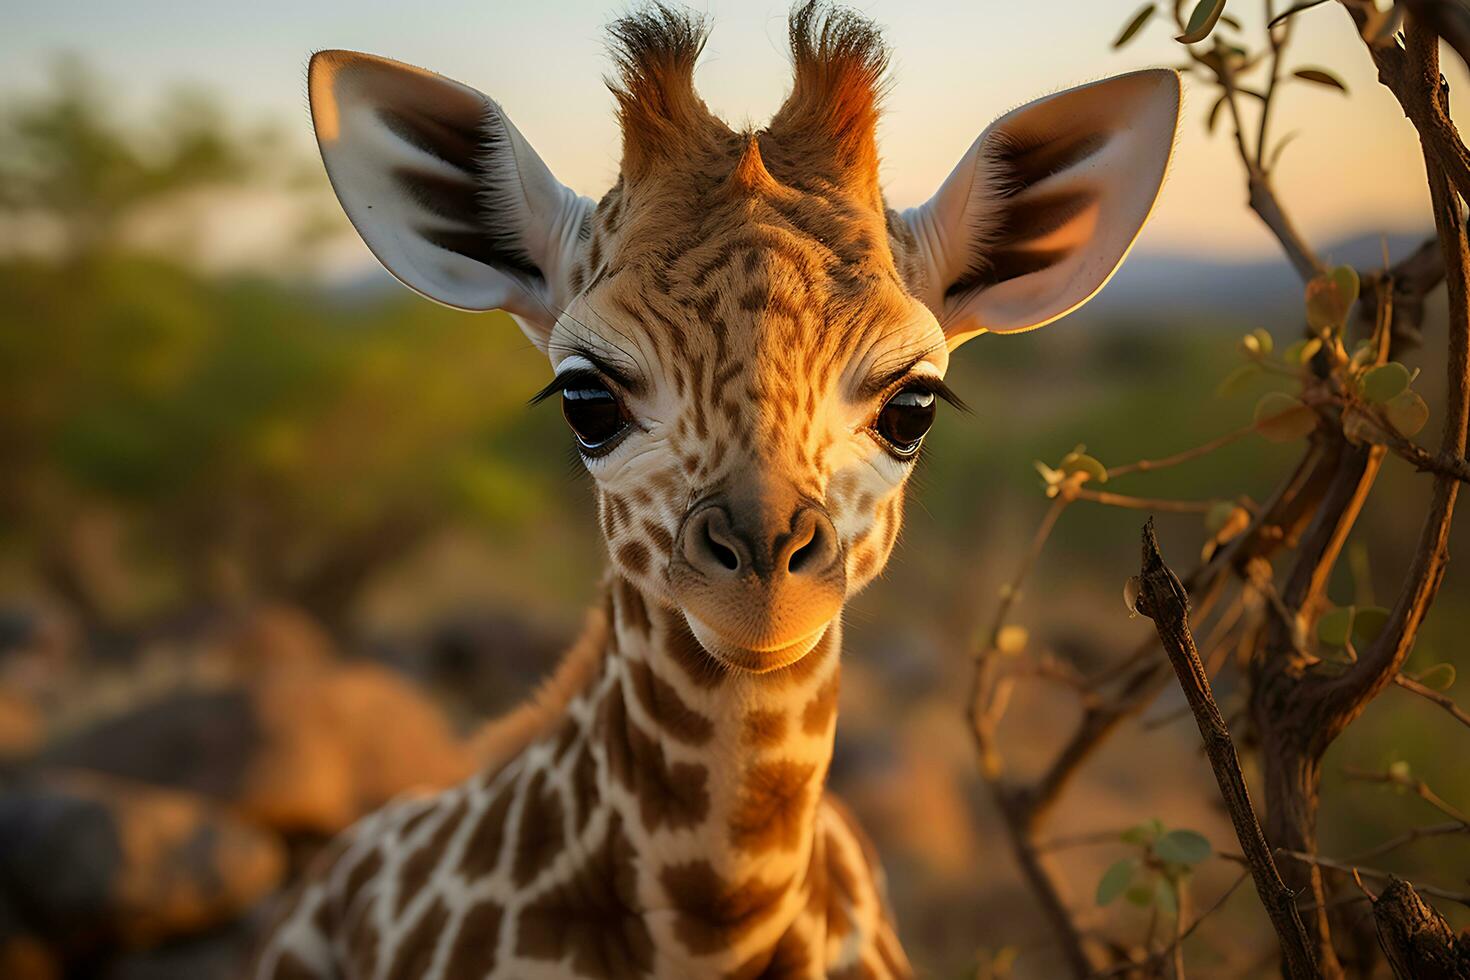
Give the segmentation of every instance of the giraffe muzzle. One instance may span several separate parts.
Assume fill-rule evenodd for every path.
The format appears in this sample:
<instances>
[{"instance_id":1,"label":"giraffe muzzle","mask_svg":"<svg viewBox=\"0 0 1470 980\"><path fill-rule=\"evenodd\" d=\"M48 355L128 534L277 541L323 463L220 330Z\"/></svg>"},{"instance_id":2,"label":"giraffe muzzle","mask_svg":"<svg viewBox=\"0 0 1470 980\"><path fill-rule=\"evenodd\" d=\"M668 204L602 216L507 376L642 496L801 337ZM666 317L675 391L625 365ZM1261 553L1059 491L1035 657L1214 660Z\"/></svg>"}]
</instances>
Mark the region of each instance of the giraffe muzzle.
<instances>
[{"instance_id":1,"label":"giraffe muzzle","mask_svg":"<svg viewBox=\"0 0 1470 980\"><path fill-rule=\"evenodd\" d=\"M718 498L700 503L685 519L671 562L671 585L695 636L710 654L741 669L762 672L790 665L811 650L840 611L846 592L845 562L836 529L823 508L802 497L778 507L767 501Z\"/></svg>"}]
</instances>

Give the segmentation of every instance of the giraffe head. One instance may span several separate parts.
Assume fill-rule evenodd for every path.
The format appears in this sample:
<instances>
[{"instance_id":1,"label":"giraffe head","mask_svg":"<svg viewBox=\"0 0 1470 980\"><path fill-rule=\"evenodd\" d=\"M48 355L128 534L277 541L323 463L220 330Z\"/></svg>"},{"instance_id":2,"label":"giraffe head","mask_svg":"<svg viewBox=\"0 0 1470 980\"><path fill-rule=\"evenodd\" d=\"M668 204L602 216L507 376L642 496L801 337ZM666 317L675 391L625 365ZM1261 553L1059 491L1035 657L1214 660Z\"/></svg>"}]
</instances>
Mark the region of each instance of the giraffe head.
<instances>
[{"instance_id":1,"label":"giraffe head","mask_svg":"<svg viewBox=\"0 0 1470 980\"><path fill-rule=\"evenodd\" d=\"M338 199L368 245L393 275L427 297L464 310L506 309L550 360L555 378L537 398L558 397L596 490L609 555L618 573L685 618L704 650L728 666L759 672L791 665L816 645L850 596L883 569L899 529L902 492L939 400L955 401L943 382L950 352L973 335L1028 330L1067 314L1095 294L1118 267L1152 208L1171 154L1179 107L1179 80L1172 70L1141 71L1054 94L1008 113L984 130L929 202L901 213L887 209L880 189L875 128L887 54L876 29L856 15L806 2L790 17L793 91L768 124L759 130L733 130L710 111L694 90L693 70L706 36L702 20L659 5L611 27L619 78L611 85L624 134L620 177L598 203L559 183L496 102L464 85L398 62L342 51L320 52L310 62L310 99L319 144Z\"/></svg>"}]
</instances>

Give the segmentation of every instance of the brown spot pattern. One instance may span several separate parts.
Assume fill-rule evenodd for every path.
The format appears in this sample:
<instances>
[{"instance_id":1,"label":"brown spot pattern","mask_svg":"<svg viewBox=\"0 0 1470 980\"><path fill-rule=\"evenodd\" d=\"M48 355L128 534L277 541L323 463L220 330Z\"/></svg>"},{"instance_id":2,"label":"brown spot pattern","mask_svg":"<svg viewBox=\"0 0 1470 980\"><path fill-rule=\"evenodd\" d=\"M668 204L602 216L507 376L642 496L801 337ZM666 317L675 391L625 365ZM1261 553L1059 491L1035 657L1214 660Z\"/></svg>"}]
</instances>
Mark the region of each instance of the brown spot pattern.
<instances>
[{"instance_id":1,"label":"brown spot pattern","mask_svg":"<svg viewBox=\"0 0 1470 980\"><path fill-rule=\"evenodd\" d=\"M706 744L714 734L714 726L710 719L687 705L672 685L658 676L642 660L627 660L629 677L636 696L644 711L659 728L677 740L696 747Z\"/></svg>"},{"instance_id":2,"label":"brown spot pattern","mask_svg":"<svg viewBox=\"0 0 1470 980\"><path fill-rule=\"evenodd\" d=\"M569 957L571 969L584 976L613 978L641 977L652 968L654 946L637 899L637 877L634 852L616 815L610 819L603 841L568 881L553 886L522 910L515 930L517 955L552 961Z\"/></svg>"},{"instance_id":3,"label":"brown spot pattern","mask_svg":"<svg viewBox=\"0 0 1470 980\"><path fill-rule=\"evenodd\" d=\"M778 848L791 850L800 844L805 826L810 818L808 803L816 770L813 764L781 759L754 764L747 769L742 783L740 797L729 819L732 844L744 851L762 851Z\"/></svg>"},{"instance_id":4,"label":"brown spot pattern","mask_svg":"<svg viewBox=\"0 0 1470 980\"><path fill-rule=\"evenodd\" d=\"M527 789L521 815L512 873L518 887L529 885L565 846L563 820L564 816L561 796L554 790L547 787L547 774L544 770L534 773Z\"/></svg>"},{"instance_id":5,"label":"brown spot pattern","mask_svg":"<svg viewBox=\"0 0 1470 980\"><path fill-rule=\"evenodd\" d=\"M401 940L391 965L386 975L387 980L421 980L432 964L439 940L447 924L449 913L442 900L437 897Z\"/></svg>"},{"instance_id":6,"label":"brown spot pattern","mask_svg":"<svg viewBox=\"0 0 1470 980\"><path fill-rule=\"evenodd\" d=\"M493 873L498 863L506 829L506 822L512 801L511 789L514 783L503 785L482 813L466 841L460 869L464 876L472 880Z\"/></svg>"},{"instance_id":7,"label":"brown spot pattern","mask_svg":"<svg viewBox=\"0 0 1470 980\"><path fill-rule=\"evenodd\" d=\"M787 715L782 709L762 709L756 708L747 713L744 719L743 738L746 744L758 748L769 748L780 744L786 738L787 724Z\"/></svg>"},{"instance_id":8,"label":"brown spot pattern","mask_svg":"<svg viewBox=\"0 0 1470 980\"><path fill-rule=\"evenodd\" d=\"M723 880L707 861L695 861L666 867L660 875L660 881L676 911L675 933L692 954L703 955L727 948L778 910L789 883L764 884L754 877L735 885Z\"/></svg>"},{"instance_id":9,"label":"brown spot pattern","mask_svg":"<svg viewBox=\"0 0 1470 980\"><path fill-rule=\"evenodd\" d=\"M620 690L615 687L608 692L603 701L600 722L611 775L637 796L642 824L650 832L662 826L673 828L693 826L703 821L708 813L710 801L707 785L708 771L703 765L685 762L669 763L660 744L629 719Z\"/></svg>"},{"instance_id":10,"label":"brown spot pattern","mask_svg":"<svg viewBox=\"0 0 1470 980\"><path fill-rule=\"evenodd\" d=\"M447 977L477 980L486 977L495 969L498 958L499 933L504 912L500 905L492 901L485 901L469 910L463 918L449 952L446 973Z\"/></svg>"},{"instance_id":11,"label":"brown spot pattern","mask_svg":"<svg viewBox=\"0 0 1470 980\"><path fill-rule=\"evenodd\" d=\"M273 980L322 980L315 971L309 969L295 954L289 951L284 951L279 957L272 975Z\"/></svg>"},{"instance_id":12,"label":"brown spot pattern","mask_svg":"<svg viewBox=\"0 0 1470 980\"><path fill-rule=\"evenodd\" d=\"M664 649L691 681L702 688L711 689L719 687L723 680L723 674L718 664L700 645L682 619L669 618Z\"/></svg>"},{"instance_id":13,"label":"brown spot pattern","mask_svg":"<svg viewBox=\"0 0 1470 980\"><path fill-rule=\"evenodd\" d=\"M443 852L466 810L466 804L462 799L445 815L428 840L406 858L399 873L397 888L396 914L401 916L408 903L420 892L443 856Z\"/></svg>"}]
</instances>

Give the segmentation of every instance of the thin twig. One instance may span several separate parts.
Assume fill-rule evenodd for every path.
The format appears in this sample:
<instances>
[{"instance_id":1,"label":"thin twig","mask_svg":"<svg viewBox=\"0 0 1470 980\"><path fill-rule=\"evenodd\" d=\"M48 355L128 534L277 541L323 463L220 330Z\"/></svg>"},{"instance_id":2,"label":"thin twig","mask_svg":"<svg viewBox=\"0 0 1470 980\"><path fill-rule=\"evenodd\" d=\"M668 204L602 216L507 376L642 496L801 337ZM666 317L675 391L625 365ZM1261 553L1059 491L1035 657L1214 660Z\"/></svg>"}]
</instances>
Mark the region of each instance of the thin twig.
<instances>
[{"instance_id":1,"label":"thin twig","mask_svg":"<svg viewBox=\"0 0 1470 980\"><path fill-rule=\"evenodd\" d=\"M1470 482L1470 461L1463 457L1432 453L1403 435L1379 411L1368 415L1381 438L1382 443L1421 472L1427 472L1465 482Z\"/></svg>"},{"instance_id":2,"label":"thin twig","mask_svg":"<svg viewBox=\"0 0 1470 980\"><path fill-rule=\"evenodd\" d=\"M1397 786L1412 791L1424 801L1446 816L1461 823L1465 827L1470 828L1470 818L1432 790L1423 780L1391 771L1387 772L1370 771L1347 767L1343 771L1344 776L1351 780L1380 783Z\"/></svg>"},{"instance_id":3,"label":"thin twig","mask_svg":"<svg viewBox=\"0 0 1470 980\"><path fill-rule=\"evenodd\" d=\"M1470 726L1470 714L1459 707L1454 700L1443 693L1432 689L1413 679L1399 672L1394 678L1394 683L1398 686L1432 702L1446 711L1457 720L1466 726Z\"/></svg>"},{"instance_id":4,"label":"thin twig","mask_svg":"<svg viewBox=\"0 0 1470 980\"><path fill-rule=\"evenodd\" d=\"M1470 832L1470 828L1458 821L1448 822L1413 828L1391 839L1373 847L1346 857L1345 861L1354 862L1370 860L1382 856L1418 840L1454 834L1458 834Z\"/></svg>"},{"instance_id":5,"label":"thin twig","mask_svg":"<svg viewBox=\"0 0 1470 980\"><path fill-rule=\"evenodd\" d=\"M1125 495L1104 491L1094 491L1078 487L1066 492L1071 498L1112 506L1131 509L1164 511L1178 513L1207 513L1218 504L1220 500L1187 501L1138 497Z\"/></svg>"},{"instance_id":6,"label":"thin twig","mask_svg":"<svg viewBox=\"0 0 1470 980\"><path fill-rule=\"evenodd\" d=\"M1107 470L1107 478L1111 480L1135 472L1149 472L1174 466L1212 453L1254 432L1255 428L1254 424L1250 424L1220 436L1196 447L1158 459L1143 459L1130 463L1112 467Z\"/></svg>"},{"instance_id":7,"label":"thin twig","mask_svg":"<svg viewBox=\"0 0 1470 980\"><path fill-rule=\"evenodd\" d=\"M1380 880L1388 880L1399 876L1394 873L1333 859L1282 848L1278 848L1275 853L1299 862L1350 874L1356 871L1363 876ZM1419 892L1470 906L1470 893L1460 892L1429 885L1414 885ZM1242 855L1227 853L1220 853L1221 858L1238 863L1246 863Z\"/></svg>"},{"instance_id":8,"label":"thin twig","mask_svg":"<svg viewBox=\"0 0 1470 980\"><path fill-rule=\"evenodd\" d=\"M1281 947L1286 976L1291 980L1319 977L1319 973L1303 921L1295 906L1295 895L1282 881L1252 804L1232 738L1216 704L1188 624L1188 597L1182 584L1163 561L1150 518L1143 530L1142 565L1139 578L1138 611L1152 619L1195 716L1209 760L1241 846L1249 857L1248 865L1257 891L1277 933Z\"/></svg>"}]
</instances>

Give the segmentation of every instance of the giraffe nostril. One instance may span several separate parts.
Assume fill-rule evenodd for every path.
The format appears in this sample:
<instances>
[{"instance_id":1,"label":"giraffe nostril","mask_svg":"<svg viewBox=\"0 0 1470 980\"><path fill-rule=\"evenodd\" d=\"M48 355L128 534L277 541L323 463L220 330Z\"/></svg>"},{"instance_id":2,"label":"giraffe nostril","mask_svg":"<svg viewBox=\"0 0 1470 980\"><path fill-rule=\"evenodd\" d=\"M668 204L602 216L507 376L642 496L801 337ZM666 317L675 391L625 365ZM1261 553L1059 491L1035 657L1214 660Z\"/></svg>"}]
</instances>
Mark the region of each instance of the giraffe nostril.
<instances>
[{"instance_id":1,"label":"giraffe nostril","mask_svg":"<svg viewBox=\"0 0 1470 980\"><path fill-rule=\"evenodd\" d=\"M794 574L800 573L817 555L822 549L819 535L814 534L810 540L791 554L788 563L789 571Z\"/></svg>"},{"instance_id":2,"label":"giraffe nostril","mask_svg":"<svg viewBox=\"0 0 1470 980\"><path fill-rule=\"evenodd\" d=\"M705 544L708 550L723 567L731 571L738 571L739 561L736 552L716 539L711 532L707 522L704 527Z\"/></svg>"}]
</instances>

